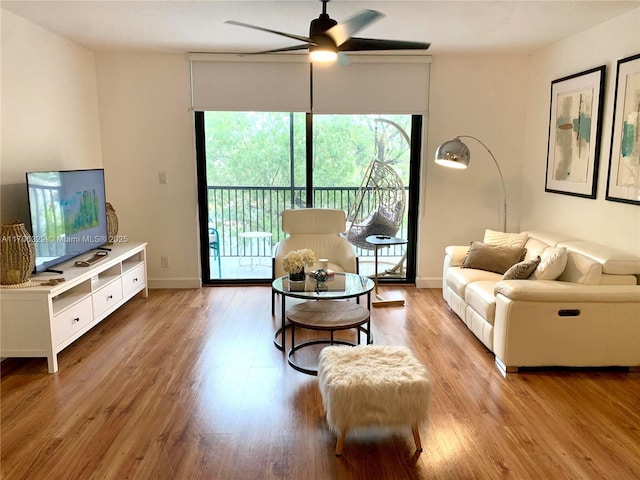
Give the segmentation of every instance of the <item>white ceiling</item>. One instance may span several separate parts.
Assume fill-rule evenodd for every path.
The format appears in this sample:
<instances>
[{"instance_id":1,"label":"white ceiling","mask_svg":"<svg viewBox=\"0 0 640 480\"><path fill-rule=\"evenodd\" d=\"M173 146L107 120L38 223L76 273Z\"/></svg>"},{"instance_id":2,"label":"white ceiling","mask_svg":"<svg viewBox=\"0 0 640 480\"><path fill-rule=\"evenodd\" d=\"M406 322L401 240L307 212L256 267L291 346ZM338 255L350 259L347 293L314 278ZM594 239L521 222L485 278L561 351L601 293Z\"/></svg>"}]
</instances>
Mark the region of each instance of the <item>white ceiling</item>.
<instances>
[{"instance_id":1,"label":"white ceiling","mask_svg":"<svg viewBox=\"0 0 640 480\"><path fill-rule=\"evenodd\" d=\"M168 1L98 1L94 0L72 1L0 0L1 7L94 51L141 50L176 52L249 52L294 45L297 41L268 33L225 24L225 20L231 19L272 29L307 36L310 21L321 13L322 5L319 0L199 1L188 0ZM509 0L500 2L483 0L463 1L404 1L394 0L376 1L334 0L328 4L327 10L330 16L339 22L364 9L378 10L387 16L356 34L363 37L431 42L430 54L527 53L604 22L640 6L640 1L593 0L567 1L558 0L530 1Z\"/></svg>"}]
</instances>

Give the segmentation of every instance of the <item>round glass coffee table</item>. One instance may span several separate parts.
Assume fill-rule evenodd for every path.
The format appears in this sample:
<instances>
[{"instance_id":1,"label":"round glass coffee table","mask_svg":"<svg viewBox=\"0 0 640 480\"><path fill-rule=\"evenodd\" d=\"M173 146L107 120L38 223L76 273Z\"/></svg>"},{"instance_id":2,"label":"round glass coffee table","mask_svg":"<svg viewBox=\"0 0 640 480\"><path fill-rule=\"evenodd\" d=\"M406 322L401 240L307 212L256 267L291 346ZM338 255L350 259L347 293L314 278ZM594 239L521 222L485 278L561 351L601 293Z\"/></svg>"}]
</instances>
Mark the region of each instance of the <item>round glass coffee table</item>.
<instances>
[{"instance_id":1,"label":"round glass coffee table","mask_svg":"<svg viewBox=\"0 0 640 480\"><path fill-rule=\"evenodd\" d=\"M274 343L279 350L286 351L285 329L286 327L286 297L308 300L339 300L352 298L356 298L356 301L359 305L359 297L366 294L367 296L367 310L371 310L371 292L375 286L373 281L367 277L356 274L350 273L335 272L331 278L325 284L326 290L316 291L316 280L307 276L303 290L291 290L287 276L280 277L274 280L271 288L282 296L281 305L281 327L274 333Z\"/></svg>"}]
</instances>

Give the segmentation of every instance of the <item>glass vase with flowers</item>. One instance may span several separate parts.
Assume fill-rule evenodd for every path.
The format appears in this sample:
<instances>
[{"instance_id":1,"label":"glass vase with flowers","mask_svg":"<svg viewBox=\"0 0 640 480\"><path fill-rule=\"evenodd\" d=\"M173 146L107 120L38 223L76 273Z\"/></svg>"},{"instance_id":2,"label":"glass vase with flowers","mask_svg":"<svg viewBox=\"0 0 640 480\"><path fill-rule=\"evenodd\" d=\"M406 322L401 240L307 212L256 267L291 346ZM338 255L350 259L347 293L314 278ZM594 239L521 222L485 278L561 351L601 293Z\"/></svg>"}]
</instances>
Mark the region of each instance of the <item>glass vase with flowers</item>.
<instances>
[{"instance_id":1,"label":"glass vase with flowers","mask_svg":"<svg viewBox=\"0 0 640 480\"><path fill-rule=\"evenodd\" d=\"M310 267L314 265L317 260L314 252L309 249L301 249L299 250L291 251L287 253L282 262L283 270L288 273L290 290L304 290L305 276L305 267Z\"/></svg>"}]
</instances>

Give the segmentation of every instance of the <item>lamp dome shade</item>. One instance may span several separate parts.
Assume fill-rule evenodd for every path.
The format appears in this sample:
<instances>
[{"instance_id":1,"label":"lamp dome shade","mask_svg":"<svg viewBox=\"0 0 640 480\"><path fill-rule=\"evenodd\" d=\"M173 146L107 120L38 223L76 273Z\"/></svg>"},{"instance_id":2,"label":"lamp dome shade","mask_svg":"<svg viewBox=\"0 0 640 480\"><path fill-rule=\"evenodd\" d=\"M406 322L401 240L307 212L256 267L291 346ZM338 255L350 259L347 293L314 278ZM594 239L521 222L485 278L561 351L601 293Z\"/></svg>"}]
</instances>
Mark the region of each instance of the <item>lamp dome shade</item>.
<instances>
[{"instance_id":1,"label":"lamp dome shade","mask_svg":"<svg viewBox=\"0 0 640 480\"><path fill-rule=\"evenodd\" d=\"M436 149L435 156L435 161L437 164L451 168L464 169L468 167L470 160L470 152L468 148L458 137L442 144Z\"/></svg>"}]
</instances>

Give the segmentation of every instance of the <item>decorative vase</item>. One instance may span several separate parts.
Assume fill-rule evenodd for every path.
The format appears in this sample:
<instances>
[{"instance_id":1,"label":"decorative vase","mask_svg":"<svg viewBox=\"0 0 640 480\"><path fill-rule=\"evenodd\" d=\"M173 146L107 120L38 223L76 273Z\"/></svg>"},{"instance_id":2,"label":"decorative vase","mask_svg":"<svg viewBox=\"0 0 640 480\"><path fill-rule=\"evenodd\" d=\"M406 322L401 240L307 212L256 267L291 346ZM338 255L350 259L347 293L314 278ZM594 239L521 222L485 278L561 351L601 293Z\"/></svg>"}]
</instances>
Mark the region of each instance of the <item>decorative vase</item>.
<instances>
[{"instance_id":1,"label":"decorative vase","mask_svg":"<svg viewBox=\"0 0 640 480\"><path fill-rule=\"evenodd\" d=\"M305 291L305 272L303 268L300 272L289 273L289 291Z\"/></svg>"},{"instance_id":2,"label":"decorative vase","mask_svg":"<svg viewBox=\"0 0 640 480\"><path fill-rule=\"evenodd\" d=\"M119 225L118 220L115 209L113 207L110 203L106 203L107 232L108 236L108 242L109 244L113 243L114 239L117 234Z\"/></svg>"},{"instance_id":3,"label":"decorative vase","mask_svg":"<svg viewBox=\"0 0 640 480\"><path fill-rule=\"evenodd\" d=\"M0 284L5 285L17 285L29 282L30 277L34 269L35 263L35 247L32 238L23 223L17 222L7 224L0 225Z\"/></svg>"},{"instance_id":4,"label":"decorative vase","mask_svg":"<svg viewBox=\"0 0 640 480\"><path fill-rule=\"evenodd\" d=\"M316 291L317 293L328 290L327 282L329 278L329 274L326 270L321 268L315 271L314 277L316 281Z\"/></svg>"}]
</instances>

